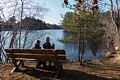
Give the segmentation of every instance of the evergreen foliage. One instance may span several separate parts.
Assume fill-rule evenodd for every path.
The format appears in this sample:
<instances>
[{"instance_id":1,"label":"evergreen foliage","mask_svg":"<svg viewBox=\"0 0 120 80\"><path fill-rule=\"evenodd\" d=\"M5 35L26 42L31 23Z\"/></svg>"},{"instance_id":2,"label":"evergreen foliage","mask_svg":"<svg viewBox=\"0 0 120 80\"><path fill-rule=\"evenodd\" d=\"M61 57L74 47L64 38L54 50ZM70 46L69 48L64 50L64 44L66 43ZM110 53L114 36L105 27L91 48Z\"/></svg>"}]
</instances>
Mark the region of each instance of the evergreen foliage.
<instances>
[{"instance_id":1,"label":"evergreen foliage","mask_svg":"<svg viewBox=\"0 0 120 80\"><path fill-rule=\"evenodd\" d=\"M70 42L71 41L73 43L77 43L81 44L81 42L85 41L84 42L83 44L84 46L86 42L88 43L94 55L96 55L96 53L100 47L101 46L104 33L104 30L103 25L100 21L99 15L93 15L93 14L89 12L82 11L78 13L80 14L79 15L73 12L67 12L64 17L62 23L62 25L65 31L66 31L70 34L67 36L65 36L67 37L63 39L63 42L68 42L66 41ZM80 39L80 42L79 41Z\"/></svg>"}]
</instances>

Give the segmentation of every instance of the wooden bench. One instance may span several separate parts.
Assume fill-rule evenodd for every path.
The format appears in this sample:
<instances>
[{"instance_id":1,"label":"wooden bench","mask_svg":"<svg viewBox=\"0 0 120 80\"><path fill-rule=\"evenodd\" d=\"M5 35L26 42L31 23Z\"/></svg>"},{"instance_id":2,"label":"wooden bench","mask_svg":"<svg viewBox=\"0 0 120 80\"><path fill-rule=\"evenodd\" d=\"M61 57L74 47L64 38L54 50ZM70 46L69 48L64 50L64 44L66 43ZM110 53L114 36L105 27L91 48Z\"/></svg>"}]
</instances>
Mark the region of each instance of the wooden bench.
<instances>
[{"instance_id":1,"label":"wooden bench","mask_svg":"<svg viewBox=\"0 0 120 80\"><path fill-rule=\"evenodd\" d=\"M29 60L35 60L46 61L50 61L54 62L57 70L55 73L55 78L57 78L62 68L62 62L66 62L66 54L65 50L61 49L5 49L7 55L9 59L12 59L12 63L14 64L14 67L11 71L12 74L15 70L19 69L19 67L20 63L22 67L25 67L24 61Z\"/></svg>"}]
</instances>

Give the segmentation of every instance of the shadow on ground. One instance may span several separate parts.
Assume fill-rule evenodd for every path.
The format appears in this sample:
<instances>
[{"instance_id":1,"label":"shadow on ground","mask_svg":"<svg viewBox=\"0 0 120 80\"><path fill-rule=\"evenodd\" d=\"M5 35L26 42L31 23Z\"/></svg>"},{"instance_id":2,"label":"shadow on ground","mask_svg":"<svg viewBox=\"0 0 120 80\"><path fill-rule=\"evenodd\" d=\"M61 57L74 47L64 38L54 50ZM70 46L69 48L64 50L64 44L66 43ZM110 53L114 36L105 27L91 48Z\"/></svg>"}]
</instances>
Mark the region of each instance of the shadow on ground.
<instances>
[{"instance_id":1,"label":"shadow on ground","mask_svg":"<svg viewBox=\"0 0 120 80\"><path fill-rule=\"evenodd\" d=\"M48 69L50 70L46 69L38 69L27 67L27 68L23 70L18 70L21 72L26 74L35 78L35 80L37 79L38 80L38 79L43 80L53 80L55 75L55 70Z\"/></svg>"},{"instance_id":2,"label":"shadow on ground","mask_svg":"<svg viewBox=\"0 0 120 80\"><path fill-rule=\"evenodd\" d=\"M109 70L120 71L120 65L114 65L116 66L110 65L103 65L91 63L86 62L86 63L82 66L90 68L94 68L98 70Z\"/></svg>"},{"instance_id":3,"label":"shadow on ground","mask_svg":"<svg viewBox=\"0 0 120 80\"><path fill-rule=\"evenodd\" d=\"M95 75L89 74L84 72L73 70L63 70L65 71L61 74L63 75L60 75L61 80L117 80L119 79L114 79L112 78L113 79L102 78L104 77L99 77Z\"/></svg>"},{"instance_id":4,"label":"shadow on ground","mask_svg":"<svg viewBox=\"0 0 120 80\"><path fill-rule=\"evenodd\" d=\"M79 71L75 70L64 69L61 73L58 79L59 80L120 80L120 79L112 79L114 78L110 79L102 77L97 77L99 76L94 75ZM35 78L35 79L46 80L53 80L55 73L51 72L42 71L39 69L28 68L28 69L23 70L22 72L26 74Z\"/></svg>"}]
</instances>

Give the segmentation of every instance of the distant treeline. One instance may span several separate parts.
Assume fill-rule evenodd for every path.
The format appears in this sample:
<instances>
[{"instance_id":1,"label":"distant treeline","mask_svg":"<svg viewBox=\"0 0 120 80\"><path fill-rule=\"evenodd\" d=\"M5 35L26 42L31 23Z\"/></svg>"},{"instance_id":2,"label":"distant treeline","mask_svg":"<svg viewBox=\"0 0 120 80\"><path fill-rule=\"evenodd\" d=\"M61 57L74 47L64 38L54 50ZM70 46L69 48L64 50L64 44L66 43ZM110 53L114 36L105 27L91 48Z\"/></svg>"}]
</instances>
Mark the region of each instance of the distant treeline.
<instances>
[{"instance_id":1,"label":"distant treeline","mask_svg":"<svg viewBox=\"0 0 120 80\"><path fill-rule=\"evenodd\" d=\"M5 22L2 22L2 30L12 30L14 28L19 28L19 26L21 26L20 29L25 30L36 30L49 29L61 29L63 28L59 25L54 24L44 23L46 22L39 19L34 18L26 17L20 22L21 21L17 22L14 16L10 18Z\"/></svg>"}]
</instances>

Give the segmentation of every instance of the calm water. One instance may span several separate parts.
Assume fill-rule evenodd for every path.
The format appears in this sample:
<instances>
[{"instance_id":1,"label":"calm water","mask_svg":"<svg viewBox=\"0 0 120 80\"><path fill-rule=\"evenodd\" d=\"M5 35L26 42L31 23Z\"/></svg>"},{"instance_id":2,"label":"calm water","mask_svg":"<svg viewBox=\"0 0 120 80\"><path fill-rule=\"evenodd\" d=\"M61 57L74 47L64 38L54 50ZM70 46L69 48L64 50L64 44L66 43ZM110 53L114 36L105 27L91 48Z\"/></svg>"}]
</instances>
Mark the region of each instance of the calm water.
<instances>
[{"instance_id":1,"label":"calm water","mask_svg":"<svg viewBox=\"0 0 120 80\"><path fill-rule=\"evenodd\" d=\"M40 44L41 48L44 42L45 42L44 38L46 35L50 36L51 42L52 43L56 44L55 45L55 48L60 49L65 49L67 58L68 60L72 59L77 60L78 58L78 49L77 51L78 45L76 44L65 43L59 42L59 39L61 39L67 34L62 30L36 30L38 31L33 31L29 32L28 37L26 44L26 48L32 48L33 46L33 44L34 40L39 39L41 42L41 46ZM95 59L102 58L104 54L102 50L100 50L98 54L96 55L98 56L94 56L91 52L89 48L89 47L86 46L86 50L84 55L83 58L85 60L91 60ZM10 38L6 38L8 39L6 40L4 45L6 45L3 47L8 48L8 45L10 41L9 42ZM22 36L24 36L25 31L22 31ZM7 33L8 32L4 33L7 34ZM24 39L23 37L22 41ZM17 44L17 39L16 42ZM22 42L21 44L23 44Z\"/></svg>"}]
</instances>

